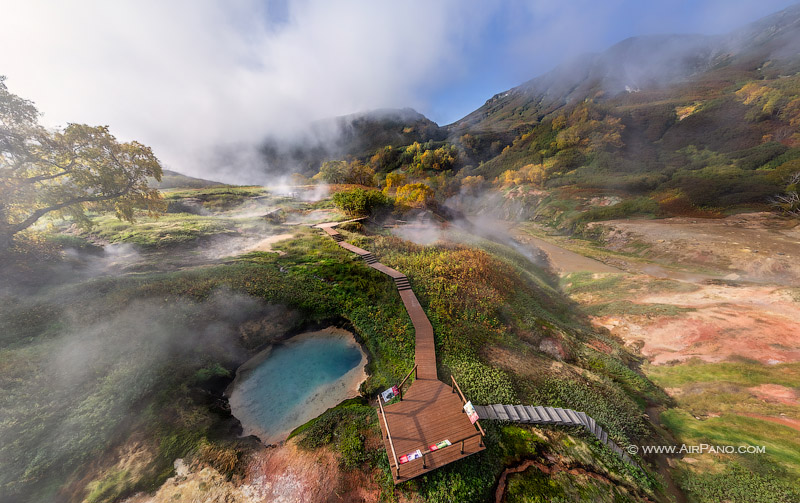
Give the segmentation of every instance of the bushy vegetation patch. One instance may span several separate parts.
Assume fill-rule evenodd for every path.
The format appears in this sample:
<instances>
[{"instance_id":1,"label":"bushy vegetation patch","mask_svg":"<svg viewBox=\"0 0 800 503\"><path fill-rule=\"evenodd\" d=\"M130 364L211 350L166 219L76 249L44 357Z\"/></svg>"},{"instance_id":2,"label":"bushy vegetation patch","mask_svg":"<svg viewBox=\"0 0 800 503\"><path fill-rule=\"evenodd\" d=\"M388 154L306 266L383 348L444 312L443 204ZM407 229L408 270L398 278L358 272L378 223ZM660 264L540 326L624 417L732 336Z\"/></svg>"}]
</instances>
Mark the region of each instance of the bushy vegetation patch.
<instances>
[{"instance_id":1,"label":"bushy vegetation patch","mask_svg":"<svg viewBox=\"0 0 800 503\"><path fill-rule=\"evenodd\" d=\"M609 381L597 381L576 377L560 376L558 377L547 377L528 385L529 394L535 398L537 404L545 404L549 406L568 408L584 412L595 419L617 443L624 447L634 439L649 437L651 431L641 416L643 409L622 390Z\"/></svg>"},{"instance_id":2,"label":"bushy vegetation patch","mask_svg":"<svg viewBox=\"0 0 800 503\"><path fill-rule=\"evenodd\" d=\"M603 356L596 352L586 353L591 356L574 358L569 362L590 372L596 377L588 380L579 376L580 371L542 377L533 383L530 376L520 377L513 368L498 370L488 363L483 356L489 346L508 347L510 351L519 351L519 340L532 337L557 337L568 345L581 348L594 338L585 320L543 280L529 279L519 270L525 263L501 260L483 251L456 245L440 245L424 247L386 237L376 237L363 245L376 252L384 263L403 271L408 275L433 325L437 340L437 352L444 366L452 371L468 398L478 403L525 403L569 407L591 414L623 443L648 436L650 431L641 417L644 404L665 399L646 378L626 366L632 362L621 347L615 357ZM587 350L578 350L575 354L583 354ZM506 250L506 257L514 255Z\"/></svg>"},{"instance_id":3,"label":"bushy vegetation patch","mask_svg":"<svg viewBox=\"0 0 800 503\"><path fill-rule=\"evenodd\" d=\"M155 219L144 219L136 224L120 221L110 216L102 216L95 219L93 228L85 233L111 243L127 243L146 248L159 248L193 242L199 238L223 234L236 234L235 223L211 216L203 216L184 213L170 213Z\"/></svg>"},{"instance_id":4,"label":"bushy vegetation patch","mask_svg":"<svg viewBox=\"0 0 800 503\"><path fill-rule=\"evenodd\" d=\"M734 503L788 503L800 501L800 487L796 484L791 484L768 473L757 473L737 463L729 463L721 474L685 472L679 478L680 485L689 493L693 501L700 503L715 503L723 501Z\"/></svg>"},{"instance_id":5,"label":"bushy vegetation patch","mask_svg":"<svg viewBox=\"0 0 800 503\"><path fill-rule=\"evenodd\" d=\"M220 186L222 187L207 187L196 189L176 189L164 191L165 198L171 205L181 200L186 199L199 202L202 207L210 211L223 211L232 209L255 197L262 197L268 195L268 191L262 187Z\"/></svg>"},{"instance_id":6,"label":"bushy vegetation patch","mask_svg":"<svg viewBox=\"0 0 800 503\"><path fill-rule=\"evenodd\" d=\"M478 361L464 359L452 365L451 370L463 393L476 404L514 404L519 402L513 390L511 379L504 371L491 367Z\"/></svg>"},{"instance_id":7,"label":"bushy vegetation patch","mask_svg":"<svg viewBox=\"0 0 800 503\"><path fill-rule=\"evenodd\" d=\"M636 501L629 492L608 481L599 481L588 476L574 475L561 471L549 474L543 472L534 466L518 474L511 474L507 480L505 501L509 503L536 503L590 501L613 503L631 502Z\"/></svg>"},{"instance_id":8,"label":"bushy vegetation patch","mask_svg":"<svg viewBox=\"0 0 800 503\"><path fill-rule=\"evenodd\" d=\"M576 218L574 222L574 226L579 226L588 222L626 218L634 216L647 216L652 217L659 213L659 205L652 199L648 197L636 197L638 198L628 199L617 204L609 206L589 209Z\"/></svg>"},{"instance_id":9,"label":"bushy vegetation patch","mask_svg":"<svg viewBox=\"0 0 800 503\"><path fill-rule=\"evenodd\" d=\"M350 400L334 408L330 409L317 418L297 429L291 435L301 435L300 445L307 449L311 449L329 445L333 447L339 456L340 464L347 469L353 469L377 464L383 453L382 446L368 450L365 446L365 436L370 430L374 434L378 433L377 417L374 409L365 403L354 400Z\"/></svg>"},{"instance_id":10,"label":"bushy vegetation patch","mask_svg":"<svg viewBox=\"0 0 800 503\"><path fill-rule=\"evenodd\" d=\"M333 194L332 198L335 206L351 217L358 217L376 215L392 209L394 203L391 198L379 191L360 188L354 188L337 192Z\"/></svg>"}]
</instances>

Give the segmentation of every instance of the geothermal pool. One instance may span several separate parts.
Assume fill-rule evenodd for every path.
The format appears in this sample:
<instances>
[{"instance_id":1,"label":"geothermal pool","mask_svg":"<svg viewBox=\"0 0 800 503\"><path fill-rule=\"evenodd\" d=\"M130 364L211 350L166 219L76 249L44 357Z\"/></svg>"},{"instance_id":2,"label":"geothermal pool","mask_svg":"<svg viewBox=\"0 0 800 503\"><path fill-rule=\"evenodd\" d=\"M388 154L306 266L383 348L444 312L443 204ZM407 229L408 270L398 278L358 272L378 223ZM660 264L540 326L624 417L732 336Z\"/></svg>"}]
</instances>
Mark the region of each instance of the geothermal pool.
<instances>
[{"instance_id":1,"label":"geothermal pool","mask_svg":"<svg viewBox=\"0 0 800 503\"><path fill-rule=\"evenodd\" d=\"M367 362L366 356L350 332L332 327L323 330L301 334L256 356L241 367L229 391L229 400L232 414L241 422L245 435L255 435L263 442L269 444L284 440L292 430L346 399L357 395L359 385L366 377L364 368Z\"/></svg>"}]
</instances>

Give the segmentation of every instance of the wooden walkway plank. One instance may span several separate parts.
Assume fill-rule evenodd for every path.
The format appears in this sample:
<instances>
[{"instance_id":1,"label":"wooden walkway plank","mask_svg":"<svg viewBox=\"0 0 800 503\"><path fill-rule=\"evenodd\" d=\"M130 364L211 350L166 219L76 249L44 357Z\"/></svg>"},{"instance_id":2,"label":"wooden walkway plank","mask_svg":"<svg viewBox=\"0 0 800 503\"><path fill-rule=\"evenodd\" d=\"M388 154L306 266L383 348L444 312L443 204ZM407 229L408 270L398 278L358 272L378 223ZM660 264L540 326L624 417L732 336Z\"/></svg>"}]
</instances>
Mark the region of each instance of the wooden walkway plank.
<instances>
[{"instance_id":1,"label":"wooden walkway plank","mask_svg":"<svg viewBox=\"0 0 800 503\"><path fill-rule=\"evenodd\" d=\"M517 405L515 408L516 412L519 417L521 422L529 423L531 422L531 418L528 413L526 407Z\"/></svg>"},{"instance_id":2,"label":"wooden walkway plank","mask_svg":"<svg viewBox=\"0 0 800 503\"><path fill-rule=\"evenodd\" d=\"M536 406L506 405L499 404L493 404L484 406L474 406L480 419L514 421L523 423L544 424L555 424L567 426L582 426L627 463L636 467L641 468L617 444L610 439L605 431L589 416L583 412L560 408Z\"/></svg>"},{"instance_id":3,"label":"wooden walkway plank","mask_svg":"<svg viewBox=\"0 0 800 503\"><path fill-rule=\"evenodd\" d=\"M564 409L564 410L569 417L573 424L584 426L581 420L578 416L573 410L569 409Z\"/></svg>"},{"instance_id":4,"label":"wooden walkway plank","mask_svg":"<svg viewBox=\"0 0 800 503\"><path fill-rule=\"evenodd\" d=\"M368 266L392 278L415 329L415 361L417 378L403 395L402 400L384 408L384 421L379 421L395 484L408 480L484 449L481 434L463 412L461 397L438 379L433 328L404 274L380 263L371 252L342 241L342 236L335 228L339 223L333 222L316 225L337 242L341 247L362 257ZM582 426L627 463L639 467L618 445L608 438L607 433L587 414L569 409L538 406L492 404L484 406L474 405L478 418L539 424L556 424L568 426ZM424 457L401 464L392 459L387 433L390 433L398 457L420 450ZM454 445L431 451L430 447L445 440L449 441Z\"/></svg>"},{"instance_id":5,"label":"wooden walkway plank","mask_svg":"<svg viewBox=\"0 0 800 503\"><path fill-rule=\"evenodd\" d=\"M519 422L520 418L516 411L516 408L512 405L506 405L504 407L508 416L511 421Z\"/></svg>"},{"instance_id":6,"label":"wooden walkway plank","mask_svg":"<svg viewBox=\"0 0 800 503\"><path fill-rule=\"evenodd\" d=\"M339 242L339 246L359 255L359 256L370 255L369 251L363 249L350 244L344 241Z\"/></svg>"},{"instance_id":7,"label":"wooden walkway plank","mask_svg":"<svg viewBox=\"0 0 800 503\"><path fill-rule=\"evenodd\" d=\"M433 328L413 291L406 275L379 262L372 253L343 241L340 233L335 229L337 222L315 225L337 242L339 246L360 256L368 266L392 278L415 329L415 352L416 378L402 396L401 400L383 408L383 416L379 422L395 485L467 456L484 450L481 430L471 423L463 409L461 397L438 379ZM389 432L398 458L419 450L424 457L404 463L392 459L392 449L388 441ZM445 440L452 442L450 446L433 450L429 448Z\"/></svg>"}]
</instances>

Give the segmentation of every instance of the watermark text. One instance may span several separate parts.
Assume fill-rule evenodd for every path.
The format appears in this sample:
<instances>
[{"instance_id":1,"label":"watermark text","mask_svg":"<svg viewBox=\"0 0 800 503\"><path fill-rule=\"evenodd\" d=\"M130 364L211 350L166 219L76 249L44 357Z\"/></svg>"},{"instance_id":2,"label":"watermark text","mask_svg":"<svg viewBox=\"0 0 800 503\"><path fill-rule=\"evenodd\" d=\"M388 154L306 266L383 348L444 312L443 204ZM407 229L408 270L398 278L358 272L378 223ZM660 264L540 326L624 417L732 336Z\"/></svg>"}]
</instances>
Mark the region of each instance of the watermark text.
<instances>
[{"instance_id":1,"label":"watermark text","mask_svg":"<svg viewBox=\"0 0 800 503\"><path fill-rule=\"evenodd\" d=\"M685 444L677 445L629 445L626 449L629 454L666 454L670 455L689 454L703 454L707 453L718 454L762 454L766 453L766 447L753 445L718 445L701 443L696 445L689 445Z\"/></svg>"}]
</instances>

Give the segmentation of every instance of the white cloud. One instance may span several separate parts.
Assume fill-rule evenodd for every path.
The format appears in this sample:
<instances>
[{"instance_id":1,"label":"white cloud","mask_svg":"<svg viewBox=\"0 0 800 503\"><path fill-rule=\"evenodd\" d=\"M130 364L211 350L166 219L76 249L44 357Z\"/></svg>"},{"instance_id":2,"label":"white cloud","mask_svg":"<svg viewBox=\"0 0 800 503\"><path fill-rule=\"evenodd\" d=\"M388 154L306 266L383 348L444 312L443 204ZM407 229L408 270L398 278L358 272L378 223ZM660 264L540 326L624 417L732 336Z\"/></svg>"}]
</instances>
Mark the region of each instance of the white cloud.
<instances>
[{"instance_id":1,"label":"white cloud","mask_svg":"<svg viewBox=\"0 0 800 503\"><path fill-rule=\"evenodd\" d=\"M271 18L270 5L248 0L234 2L178 1L50 2L35 0L2 7L0 34L0 74L6 74L11 91L36 102L49 126L70 123L108 124L121 140L135 139L150 145L168 166L189 173L209 173L199 162L205 149L221 143L251 144L267 134L286 134L315 119L381 107L424 106L425 91L458 75L461 37L482 20L467 3L450 0L439 2L401 2L292 0L278 22Z\"/></svg>"},{"instance_id":2,"label":"white cloud","mask_svg":"<svg viewBox=\"0 0 800 503\"><path fill-rule=\"evenodd\" d=\"M423 112L435 110L451 119L455 109L467 114L492 95L538 75L579 52L602 50L625 36L645 33L723 31L779 8L790 0L729 0L705 0L698 2L663 0L644 6L632 0L612 0L600 3L589 0L435 0L230 0L132 0L55 2L44 0L0 0L0 74L6 74L11 91L36 102L48 125L72 123L107 124L122 141L135 139L151 146L168 167L191 174L224 176L226 180L256 182L252 165L262 161L248 149L267 134L290 134L312 120L377 108L411 106ZM214 166L207 155L218 145L242 145L233 166ZM443 95L456 88L457 106ZM450 103L451 110L440 109L443 102ZM432 96L440 105L427 103Z\"/></svg>"}]
</instances>

